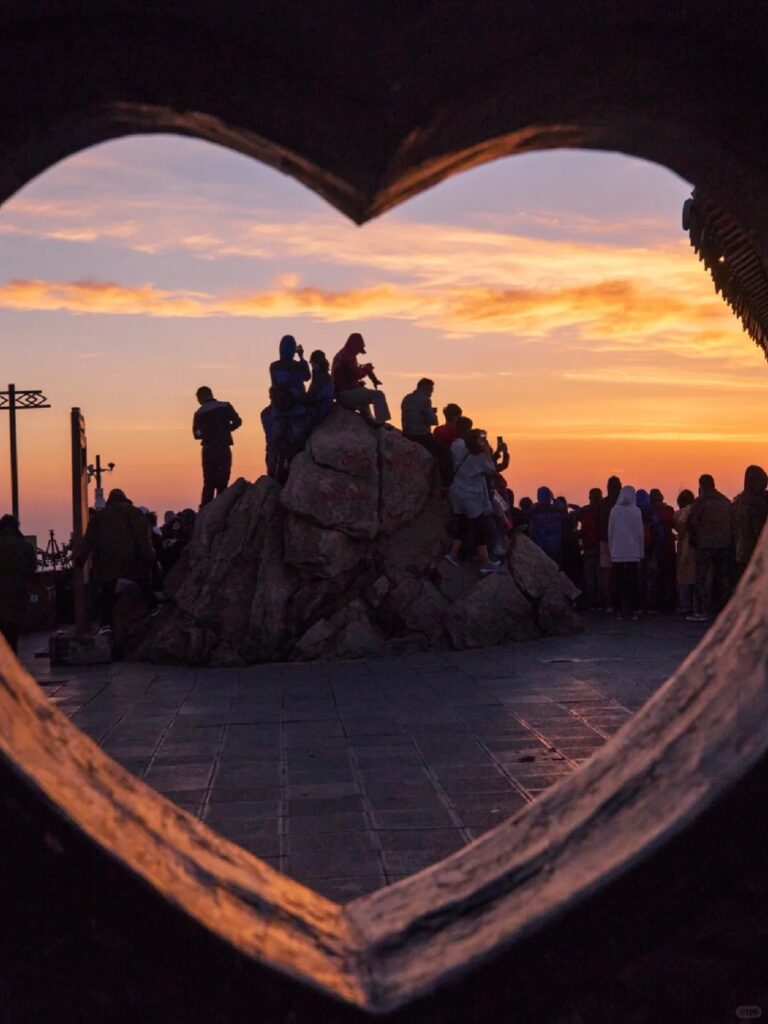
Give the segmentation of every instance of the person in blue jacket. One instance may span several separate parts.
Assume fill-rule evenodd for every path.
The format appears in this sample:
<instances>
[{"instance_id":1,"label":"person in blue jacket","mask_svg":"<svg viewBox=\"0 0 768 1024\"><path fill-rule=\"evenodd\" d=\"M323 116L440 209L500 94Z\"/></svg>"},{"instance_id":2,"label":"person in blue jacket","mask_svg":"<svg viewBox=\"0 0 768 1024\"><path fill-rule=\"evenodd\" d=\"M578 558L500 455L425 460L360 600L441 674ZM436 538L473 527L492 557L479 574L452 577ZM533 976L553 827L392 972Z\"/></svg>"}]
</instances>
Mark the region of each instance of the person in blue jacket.
<instances>
[{"instance_id":1,"label":"person in blue jacket","mask_svg":"<svg viewBox=\"0 0 768 1024\"><path fill-rule=\"evenodd\" d=\"M553 492L547 487L543 486L538 489L536 502L531 509L529 525L529 536L541 549L561 567L563 551L563 532L565 524L566 512L553 502Z\"/></svg>"},{"instance_id":2,"label":"person in blue jacket","mask_svg":"<svg viewBox=\"0 0 768 1024\"><path fill-rule=\"evenodd\" d=\"M270 364L270 413L267 424L262 413L262 419L267 435L267 448L273 452L282 451L286 464L304 446L311 424L305 386L311 375L308 363L304 358L303 349L291 335L284 335L279 344L279 359Z\"/></svg>"}]
</instances>

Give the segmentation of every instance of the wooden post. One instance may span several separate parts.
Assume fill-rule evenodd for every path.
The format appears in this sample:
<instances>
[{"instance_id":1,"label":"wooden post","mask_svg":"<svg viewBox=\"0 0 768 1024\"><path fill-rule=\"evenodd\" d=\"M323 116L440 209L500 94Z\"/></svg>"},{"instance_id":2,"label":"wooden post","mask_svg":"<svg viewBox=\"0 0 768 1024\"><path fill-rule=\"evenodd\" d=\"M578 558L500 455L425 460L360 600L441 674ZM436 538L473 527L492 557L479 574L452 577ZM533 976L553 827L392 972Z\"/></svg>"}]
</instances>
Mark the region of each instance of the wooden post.
<instances>
[{"instance_id":1,"label":"wooden post","mask_svg":"<svg viewBox=\"0 0 768 1024\"><path fill-rule=\"evenodd\" d=\"M10 446L10 461L12 504L12 513L19 522L18 455L17 448L16 417L16 390L14 384L8 384L8 391L9 428Z\"/></svg>"}]
</instances>

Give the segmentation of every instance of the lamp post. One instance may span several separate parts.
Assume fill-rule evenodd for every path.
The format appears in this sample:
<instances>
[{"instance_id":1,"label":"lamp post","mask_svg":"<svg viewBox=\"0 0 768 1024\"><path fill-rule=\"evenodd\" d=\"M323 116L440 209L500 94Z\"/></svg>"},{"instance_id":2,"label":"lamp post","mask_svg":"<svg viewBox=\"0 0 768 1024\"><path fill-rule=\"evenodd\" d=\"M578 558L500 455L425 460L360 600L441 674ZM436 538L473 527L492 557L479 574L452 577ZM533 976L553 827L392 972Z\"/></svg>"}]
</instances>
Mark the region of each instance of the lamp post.
<instances>
[{"instance_id":1,"label":"lamp post","mask_svg":"<svg viewBox=\"0 0 768 1024\"><path fill-rule=\"evenodd\" d=\"M95 465L87 465L88 481L95 477L96 483L94 503L94 507L97 511L105 507L105 502L102 484L102 476L107 473L113 471L115 467L115 463L109 462L106 468L102 467L100 454L97 454L95 458Z\"/></svg>"},{"instance_id":2,"label":"lamp post","mask_svg":"<svg viewBox=\"0 0 768 1024\"><path fill-rule=\"evenodd\" d=\"M12 511L14 516L19 520L19 498L16 414L17 410L31 409L50 408L46 398L40 390L17 390L14 384L9 384L7 391L0 391L0 411L5 410L9 411L10 456Z\"/></svg>"}]
</instances>

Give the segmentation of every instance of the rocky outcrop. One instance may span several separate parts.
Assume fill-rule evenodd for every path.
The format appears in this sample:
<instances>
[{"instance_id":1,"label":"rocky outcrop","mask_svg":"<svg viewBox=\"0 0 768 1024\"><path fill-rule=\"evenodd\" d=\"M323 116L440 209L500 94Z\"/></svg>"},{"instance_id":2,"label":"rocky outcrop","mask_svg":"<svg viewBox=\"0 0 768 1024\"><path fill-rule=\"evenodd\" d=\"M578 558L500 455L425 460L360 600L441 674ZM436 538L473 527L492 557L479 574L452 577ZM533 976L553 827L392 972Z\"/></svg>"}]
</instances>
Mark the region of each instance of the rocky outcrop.
<instances>
[{"instance_id":1,"label":"rocky outcrop","mask_svg":"<svg viewBox=\"0 0 768 1024\"><path fill-rule=\"evenodd\" d=\"M373 430L356 415L338 408L312 436L305 451L295 458L285 487L264 476L252 484L240 479L198 515L194 536L165 587L170 600L134 647L134 656L144 659L198 664L233 665L270 660L367 657L402 651L475 647L579 629L580 620L571 607L577 591L552 561L524 536L517 536L507 558L507 573L482 578L472 560L457 568L443 559L450 540L451 511L441 491L431 455L392 429Z\"/></svg>"}]
</instances>

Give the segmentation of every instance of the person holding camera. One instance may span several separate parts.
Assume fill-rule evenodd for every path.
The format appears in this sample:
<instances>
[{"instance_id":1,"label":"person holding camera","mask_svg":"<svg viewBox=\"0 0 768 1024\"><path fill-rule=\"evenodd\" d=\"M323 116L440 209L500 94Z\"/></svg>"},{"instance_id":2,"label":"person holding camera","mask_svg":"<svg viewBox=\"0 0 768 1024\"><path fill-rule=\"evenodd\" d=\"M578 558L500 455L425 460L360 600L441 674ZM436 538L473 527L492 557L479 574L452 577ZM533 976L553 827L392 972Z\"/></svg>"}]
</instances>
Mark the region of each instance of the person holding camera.
<instances>
[{"instance_id":1,"label":"person holding camera","mask_svg":"<svg viewBox=\"0 0 768 1024\"><path fill-rule=\"evenodd\" d=\"M390 411L384 394L376 389L381 383L376 376L372 364L359 364L357 356L366 352L364 339L360 333L355 332L349 336L344 346L334 357L331 370L331 375L338 404L347 409L360 412L370 425L381 426L391 419ZM367 376L374 385L374 389L367 388L361 383ZM369 411L369 406L373 406L373 418Z\"/></svg>"},{"instance_id":2,"label":"person holding camera","mask_svg":"<svg viewBox=\"0 0 768 1024\"><path fill-rule=\"evenodd\" d=\"M438 444L432 436L432 427L437 426L438 421L436 408L432 406L431 401L434 390L434 381L427 378L421 378L418 382L415 390L404 397L401 404L402 430L404 436L408 439L423 446L435 456L438 451Z\"/></svg>"}]
</instances>

